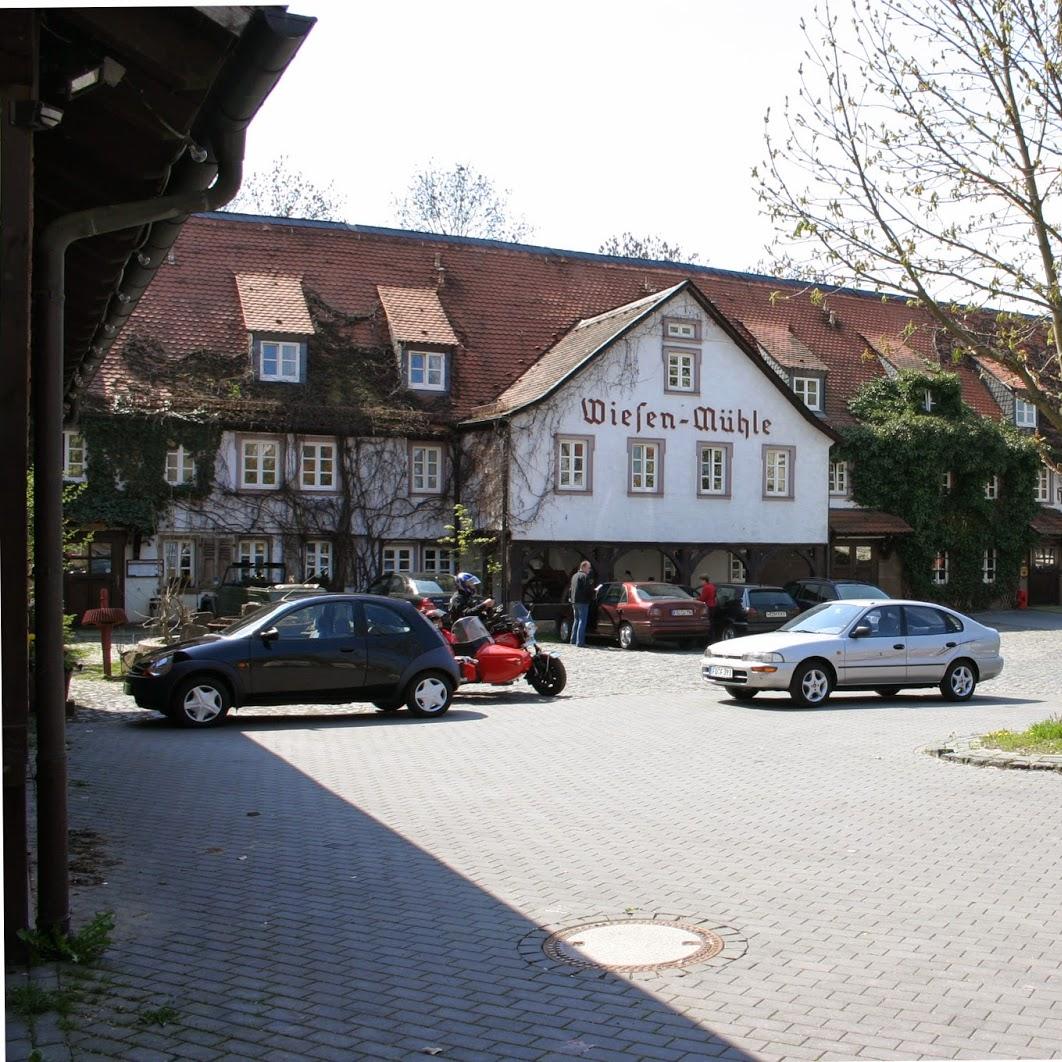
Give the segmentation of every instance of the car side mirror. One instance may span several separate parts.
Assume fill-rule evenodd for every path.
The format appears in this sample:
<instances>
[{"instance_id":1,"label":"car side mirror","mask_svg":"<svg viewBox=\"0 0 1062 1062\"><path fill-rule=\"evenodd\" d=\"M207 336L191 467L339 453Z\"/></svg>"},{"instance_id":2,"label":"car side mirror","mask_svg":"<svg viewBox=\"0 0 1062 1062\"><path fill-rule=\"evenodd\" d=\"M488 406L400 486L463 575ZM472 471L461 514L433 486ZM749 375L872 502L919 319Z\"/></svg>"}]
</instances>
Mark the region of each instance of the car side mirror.
<instances>
[{"instance_id":1,"label":"car side mirror","mask_svg":"<svg viewBox=\"0 0 1062 1062\"><path fill-rule=\"evenodd\" d=\"M871 628L867 625L863 624L855 627L850 633L850 637L855 638L867 637L871 632Z\"/></svg>"},{"instance_id":2,"label":"car side mirror","mask_svg":"<svg viewBox=\"0 0 1062 1062\"><path fill-rule=\"evenodd\" d=\"M279 632L276 627L272 627L260 632L260 637L263 642L269 642L277 640L279 637Z\"/></svg>"}]
</instances>

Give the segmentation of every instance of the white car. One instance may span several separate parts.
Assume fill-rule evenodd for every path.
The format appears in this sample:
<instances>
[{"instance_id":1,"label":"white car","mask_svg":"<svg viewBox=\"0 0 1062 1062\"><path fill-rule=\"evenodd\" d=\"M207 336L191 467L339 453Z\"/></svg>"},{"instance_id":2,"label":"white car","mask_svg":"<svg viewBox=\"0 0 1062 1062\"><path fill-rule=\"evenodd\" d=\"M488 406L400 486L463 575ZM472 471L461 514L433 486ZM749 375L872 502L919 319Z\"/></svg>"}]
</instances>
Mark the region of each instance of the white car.
<instances>
[{"instance_id":1,"label":"white car","mask_svg":"<svg viewBox=\"0 0 1062 1062\"><path fill-rule=\"evenodd\" d=\"M788 691L795 704L812 707L825 703L834 689L870 690L889 698L904 688L939 687L943 698L961 702L971 697L978 682L997 677L1003 669L998 632L940 604L906 600L865 599L825 602L794 618L774 632L711 643L705 650L701 675L739 700L750 700L763 690Z\"/></svg>"}]
</instances>

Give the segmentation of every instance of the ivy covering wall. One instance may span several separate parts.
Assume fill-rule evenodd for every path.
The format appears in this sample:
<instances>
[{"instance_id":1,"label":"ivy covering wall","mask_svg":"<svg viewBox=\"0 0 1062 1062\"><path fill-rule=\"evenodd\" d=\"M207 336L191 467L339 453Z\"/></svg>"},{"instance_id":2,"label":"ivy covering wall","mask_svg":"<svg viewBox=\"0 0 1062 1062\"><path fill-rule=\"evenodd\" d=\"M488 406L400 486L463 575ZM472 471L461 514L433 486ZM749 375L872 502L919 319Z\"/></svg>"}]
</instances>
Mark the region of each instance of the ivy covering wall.
<instances>
[{"instance_id":1,"label":"ivy covering wall","mask_svg":"<svg viewBox=\"0 0 1062 1062\"><path fill-rule=\"evenodd\" d=\"M81 524L123 528L146 536L154 533L161 515L174 500L205 498L211 489L222 428L216 423L157 416L148 417L126 414L84 413L80 419L79 429L85 440L87 455L86 484L66 510L68 518ZM190 484L172 485L165 480L166 453L182 445L195 461L195 478Z\"/></svg>"},{"instance_id":2,"label":"ivy covering wall","mask_svg":"<svg viewBox=\"0 0 1062 1062\"><path fill-rule=\"evenodd\" d=\"M1035 439L1009 424L989 419L963 405L959 376L952 373L903 370L895 377L876 380L864 386L848 406L860 423L843 431L844 443L838 456L851 463L853 499L864 507L883 510L905 518L915 533L898 537L896 548L904 564L908 589L913 597L946 602L968 610L987 607L998 600L1013 602L1021 566L1032 537L1028 524L1038 508L1033 495L1040 459ZM944 586L933 583L933 560L940 550L948 553L948 581ZM986 550L996 550L995 583L984 583L983 564ZM998 498L986 498L985 487L994 474L999 480ZM926 391L932 396L932 411L924 410ZM944 487L945 474L951 472L951 487Z\"/></svg>"}]
</instances>

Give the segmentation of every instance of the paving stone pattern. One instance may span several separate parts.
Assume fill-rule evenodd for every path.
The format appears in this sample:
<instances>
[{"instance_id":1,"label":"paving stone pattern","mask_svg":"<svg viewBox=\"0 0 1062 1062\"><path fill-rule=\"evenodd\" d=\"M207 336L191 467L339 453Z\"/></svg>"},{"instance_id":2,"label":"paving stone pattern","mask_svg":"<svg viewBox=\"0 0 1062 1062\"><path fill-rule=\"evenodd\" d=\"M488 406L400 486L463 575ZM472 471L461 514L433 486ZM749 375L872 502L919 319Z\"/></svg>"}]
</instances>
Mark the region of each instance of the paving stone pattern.
<instances>
[{"instance_id":1,"label":"paving stone pattern","mask_svg":"<svg viewBox=\"0 0 1062 1062\"><path fill-rule=\"evenodd\" d=\"M424 721L363 711L279 709L239 713L221 730L189 733L129 707L115 685L77 680L78 716L69 727L72 827L102 833L111 858L104 884L74 890L75 924L106 908L116 912L115 943L89 982L66 1030L48 1016L35 1026L42 1058L204 1059L509 1058L769 1059L1062 1058L1062 775L985 769L942 762L920 751L951 736L1024 725L1062 710L1062 624L1005 633L1006 671L965 706L920 691L891 700L844 694L819 711L793 710L781 696L741 706L702 685L696 652L566 649L571 682L563 697L544 701L522 686L461 695L446 718ZM745 951L728 963L681 967L635 978L527 961L520 945L543 928L624 917L659 918L730 927ZM8 1058L27 1058L32 1036L9 1012ZM149 1020L165 1006L177 1014L163 1026Z\"/></svg>"}]
</instances>

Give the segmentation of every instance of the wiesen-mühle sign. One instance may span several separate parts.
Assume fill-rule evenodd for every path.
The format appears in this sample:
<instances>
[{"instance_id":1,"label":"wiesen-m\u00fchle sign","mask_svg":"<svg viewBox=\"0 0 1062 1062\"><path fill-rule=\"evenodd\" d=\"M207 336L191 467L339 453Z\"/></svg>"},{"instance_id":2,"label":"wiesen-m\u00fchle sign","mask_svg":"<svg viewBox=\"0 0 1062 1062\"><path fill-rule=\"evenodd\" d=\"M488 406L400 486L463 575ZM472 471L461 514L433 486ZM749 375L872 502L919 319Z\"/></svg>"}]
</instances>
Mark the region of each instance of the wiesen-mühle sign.
<instances>
[{"instance_id":1,"label":"wiesen-m\u00fchle sign","mask_svg":"<svg viewBox=\"0 0 1062 1062\"><path fill-rule=\"evenodd\" d=\"M741 408L719 409L708 406L694 406L688 412L684 409L677 413L647 409L648 402L639 402L635 408L617 406L615 402L607 402L594 398L582 398L581 403L584 422L593 425L609 425L634 429L637 434L644 430L676 430L680 427L692 425L696 431L740 435L747 439L756 436L770 436L772 421L757 410L747 412Z\"/></svg>"}]
</instances>

